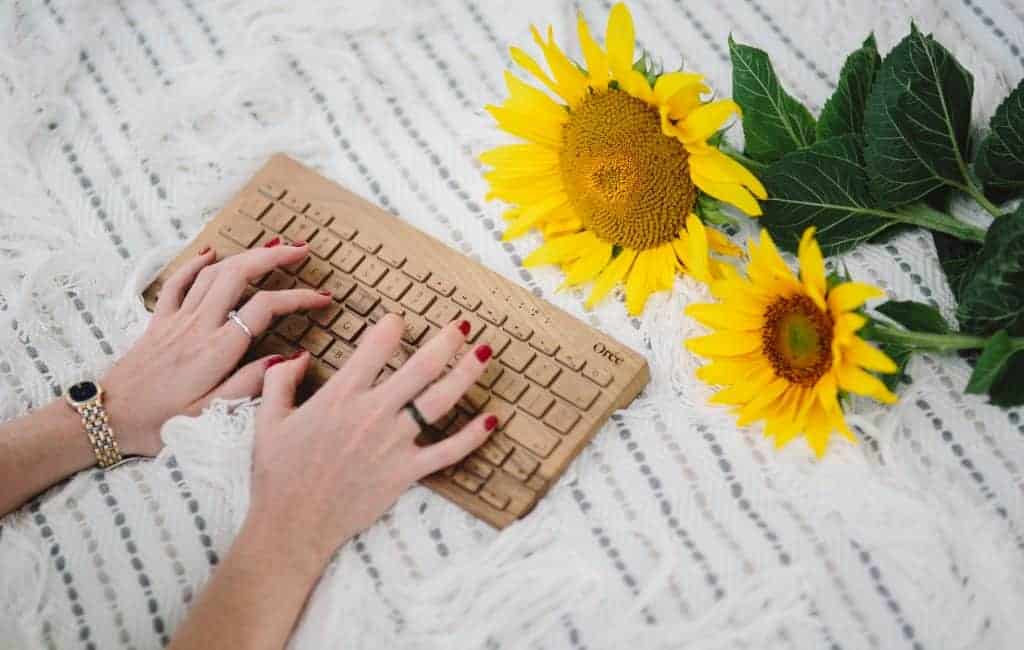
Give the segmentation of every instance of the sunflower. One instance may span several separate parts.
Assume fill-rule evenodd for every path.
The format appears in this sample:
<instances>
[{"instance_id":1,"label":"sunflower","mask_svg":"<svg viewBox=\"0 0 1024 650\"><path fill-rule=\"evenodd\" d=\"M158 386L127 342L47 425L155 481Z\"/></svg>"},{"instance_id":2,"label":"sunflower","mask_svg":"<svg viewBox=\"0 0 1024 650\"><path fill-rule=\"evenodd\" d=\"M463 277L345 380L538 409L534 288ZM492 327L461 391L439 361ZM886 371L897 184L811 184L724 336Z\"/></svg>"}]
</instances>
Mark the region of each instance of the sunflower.
<instances>
[{"instance_id":1,"label":"sunflower","mask_svg":"<svg viewBox=\"0 0 1024 650\"><path fill-rule=\"evenodd\" d=\"M484 153L480 159L492 169L484 175L490 186L489 199L500 199L514 206L504 216L509 223L504 237L509 240L537 227L545 236L545 244L524 260L524 265L557 264L566 272L566 287L596 281L586 303L588 309L606 296L621 280L625 283L627 309L637 315L652 292L670 287L678 270L708 281L718 275L718 265L708 257L710 251L736 256L739 252L719 231L703 228L694 212L699 192L729 203L753 217L762 213L755 197L765 199L764 186L747 170L708 142L740 108L731 100L705 102L702 97L711 91L701 75L690 72L651 73L644 57L634 65L634 30L631 14L622 3L611 8L604 49L593 39L581 14L577 23L585 66L575 64L557 45L550 27L545 40L535 27L531 31L550 69L550 74L520 48L511 48L512 59L545 86L547 93L506 71L509 96L503 105L486 107L503 130L528 142L501 146Z\"/></svg>"},{"instance_id":2,"label":"sunflower","mask_svg":"<svg viewBox=\"0 0 1024 650\"><path fill-rule=\"evenodd\" d=\"M856 335L868 320L857 311L866 300L884 295L882 291L865 283L845 282L828 286L821 251L814 237L814 228L806 229L799 246L800 275L798 280L782 259L767 231L762 231L759 243L748 242L750 260L745 276L733 268L723 268L723 277L709 284L713 295L722 302L690 305L685 312L717 332L685 341L688 349L713 360L696 372L702 381L725 386L710 401L732 406L737 412L740 426L761 419L766 421L765 432L780 448L802 432L818 457L824 454L831 433L837 431L852 441L856 439L846 423L839 400L840 391L866 395L884 403L893 403L897 397L871 372L892 373L898 369L890 358Z\"/></svg>"}]
</instances>

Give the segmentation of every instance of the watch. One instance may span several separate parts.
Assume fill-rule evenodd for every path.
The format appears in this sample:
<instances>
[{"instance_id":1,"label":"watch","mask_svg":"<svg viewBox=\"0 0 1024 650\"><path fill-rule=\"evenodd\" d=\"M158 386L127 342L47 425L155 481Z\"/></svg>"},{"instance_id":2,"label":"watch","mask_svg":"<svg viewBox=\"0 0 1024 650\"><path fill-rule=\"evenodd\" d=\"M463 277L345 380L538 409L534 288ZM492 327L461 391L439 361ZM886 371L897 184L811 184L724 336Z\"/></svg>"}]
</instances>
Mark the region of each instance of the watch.
<instances>
[{"instance_id":1,"label":"watch","mask_svg":"<svg viewBox=\"0 0 1024 650\"><path fill-rule=\"evenodd\" d=\"M102 468L109 468L123 459L114 433L109 424L108 415L102 403L103 391L98 383L86 380L72 385L65 392L66 401L81 415L84 428L93 449L98 465Z\"/></svg>"}]
</instances>

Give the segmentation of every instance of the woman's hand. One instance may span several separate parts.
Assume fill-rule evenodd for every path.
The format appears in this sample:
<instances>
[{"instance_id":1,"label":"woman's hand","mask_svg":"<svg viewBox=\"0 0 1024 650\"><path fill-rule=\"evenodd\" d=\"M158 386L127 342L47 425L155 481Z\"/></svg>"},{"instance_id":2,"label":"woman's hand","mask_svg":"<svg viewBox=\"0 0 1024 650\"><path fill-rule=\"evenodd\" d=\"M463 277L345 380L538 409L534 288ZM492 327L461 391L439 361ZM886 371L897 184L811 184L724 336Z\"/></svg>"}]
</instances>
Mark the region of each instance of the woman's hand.
<instances>
[{"instance_id":1,"label":"woman's hand","mask_svg":"<svg viewBox=\"0 0 1024 650\"><path fill-rule=\"evenodd\" d=\"M260 394L265 373L273 357L262 358L232 372L252 342L244 330L226 316L240 301L247 284L277 267L295 263L309 254L307 245L277 245L242 252L217 263L215 252L207 248L182 266L165 282L150 322L144 334L101 380L105 392L104 401L124 453L131 455L155 455L162 446L158 432L165 421L178 414L196 414L214 398L235 398ZM239 311L239 316L256 337L265 332L275 317L295 311L324 307L331 301L330 294L308 290L258 291Z\"/></svg>"},{"instance_id":2,"label":"woman's hand","mask_svg":"<svg viewBox=\"0 0 1024 650\"><path fill-rule=\"evenodd\" d=\"M402 318L390 314L365 333L352 357L319 391L299 408L294 407L294 393L309 363L309 354L275 364L267 371L261 405L257 414L250 512L241 538L253 535L273 540L272 546L283 549L289 562L308 557L317 573L338 546L375 521L415 480L459 461L484 442L497 424L496 416L482 413L454 435L429 445L419 446L416 441L420 428L402 406L412 400L429 423L441 419L482 374L492 353L489 346L481 345L463 355L448 374L444 374L447 364L464 345L469 322L450 323L386 380L374 387L375 378L399 346L404 324Z\"/></svg>"}]
</instances>

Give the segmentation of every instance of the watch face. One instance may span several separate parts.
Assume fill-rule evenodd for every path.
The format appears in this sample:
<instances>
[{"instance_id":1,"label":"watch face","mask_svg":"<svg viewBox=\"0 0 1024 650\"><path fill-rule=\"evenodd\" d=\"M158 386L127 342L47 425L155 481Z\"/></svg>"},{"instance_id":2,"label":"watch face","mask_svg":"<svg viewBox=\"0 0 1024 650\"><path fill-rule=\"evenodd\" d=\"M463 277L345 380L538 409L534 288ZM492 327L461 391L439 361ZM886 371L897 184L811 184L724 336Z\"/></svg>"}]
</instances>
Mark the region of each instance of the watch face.
<instances>
[{"instance_id":1,"label":"watch face","mask_svg":"<svg viewBox=\"0 0 1024 650\"><path fill-rule=\"evenodd\" d=\"M91 381L83 381L71 386L68 390L68 395L73 402L78 403L87 401L96 397L98 390L97 385Z\"/></svg>"}]
</instances>

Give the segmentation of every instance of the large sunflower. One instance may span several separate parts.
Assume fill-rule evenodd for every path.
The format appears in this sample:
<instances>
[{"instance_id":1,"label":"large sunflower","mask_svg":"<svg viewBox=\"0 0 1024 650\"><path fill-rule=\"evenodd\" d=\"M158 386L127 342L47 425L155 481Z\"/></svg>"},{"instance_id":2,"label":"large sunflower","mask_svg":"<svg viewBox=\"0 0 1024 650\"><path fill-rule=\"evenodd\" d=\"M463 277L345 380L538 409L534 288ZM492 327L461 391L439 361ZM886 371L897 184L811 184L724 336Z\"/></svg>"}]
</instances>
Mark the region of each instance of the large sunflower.
<instances>
[{"instance_id":1,"label":"large sunflower","mask_svg":"<svg viewBox=\"0 0 1024 650\"><path fill-rule=\"evenodd\" d=\"M715 229L703 229L694 213L699 191L732 204L753 217L762 213L755 197L766 198L763 186L751 173L707 142L740 108L730 100L706 102L701 98L711 91L700 74L685 72L647 74L634 64L634 30L631 15L623 3L612 7L606 34L606 51L592 38L581 14L577 23L585 67L575 64L559 48L549 27L546 41L534 27L533 37L542 50L551 74L518 47L510 48L513 60L539 80L558 99L506 72L509 96L503 105L487 107L501 128L529 142L500 146L483 154L480 159L492 168L485 176L491 188L488 198L499 198L515 206L504 215L509 222L506 239L516 237L535 227L544 232L546 243L524 261L524 265L559 264L566 273L567 286L597 280L587 300L588 308L603 298L621 281L625 281L627 308L632 315L640 312L651 292L670 287L677 271L684 270L707 282L718 267L708 259L708 250L735 255L740 251Z\"/></svg>"},{"instance_id":2,"label":"large sunflower","mask_svg":"<svg viewBox=\"0 0 1024 650\"><path fill-rule=\"evenodd\" d=\"M724 277L709 284L719 303L689 305L686 313L717 332L686 341L687 348L714 361L696 371L702 381L725 386L710 401L734 406L741 426L763 418L766 422L765 433L781 447L802 432L818 456L824 455L831 432L838 431L851 440L856 440L845 421L839 399L840 390L865 395L888 404L897 399L876 376L866 371L892 373L898 369L889 357L856 335L868 320L856 311L869 299L883 295L882 291L866 283L846 282L829 287L820 250L811 227L805 232L799 245L800 279L789 270L767 232L762 230L760 243L748 242L750 260L746 277L733 268L723 268Z\"/></svg>"}]
</instances>

